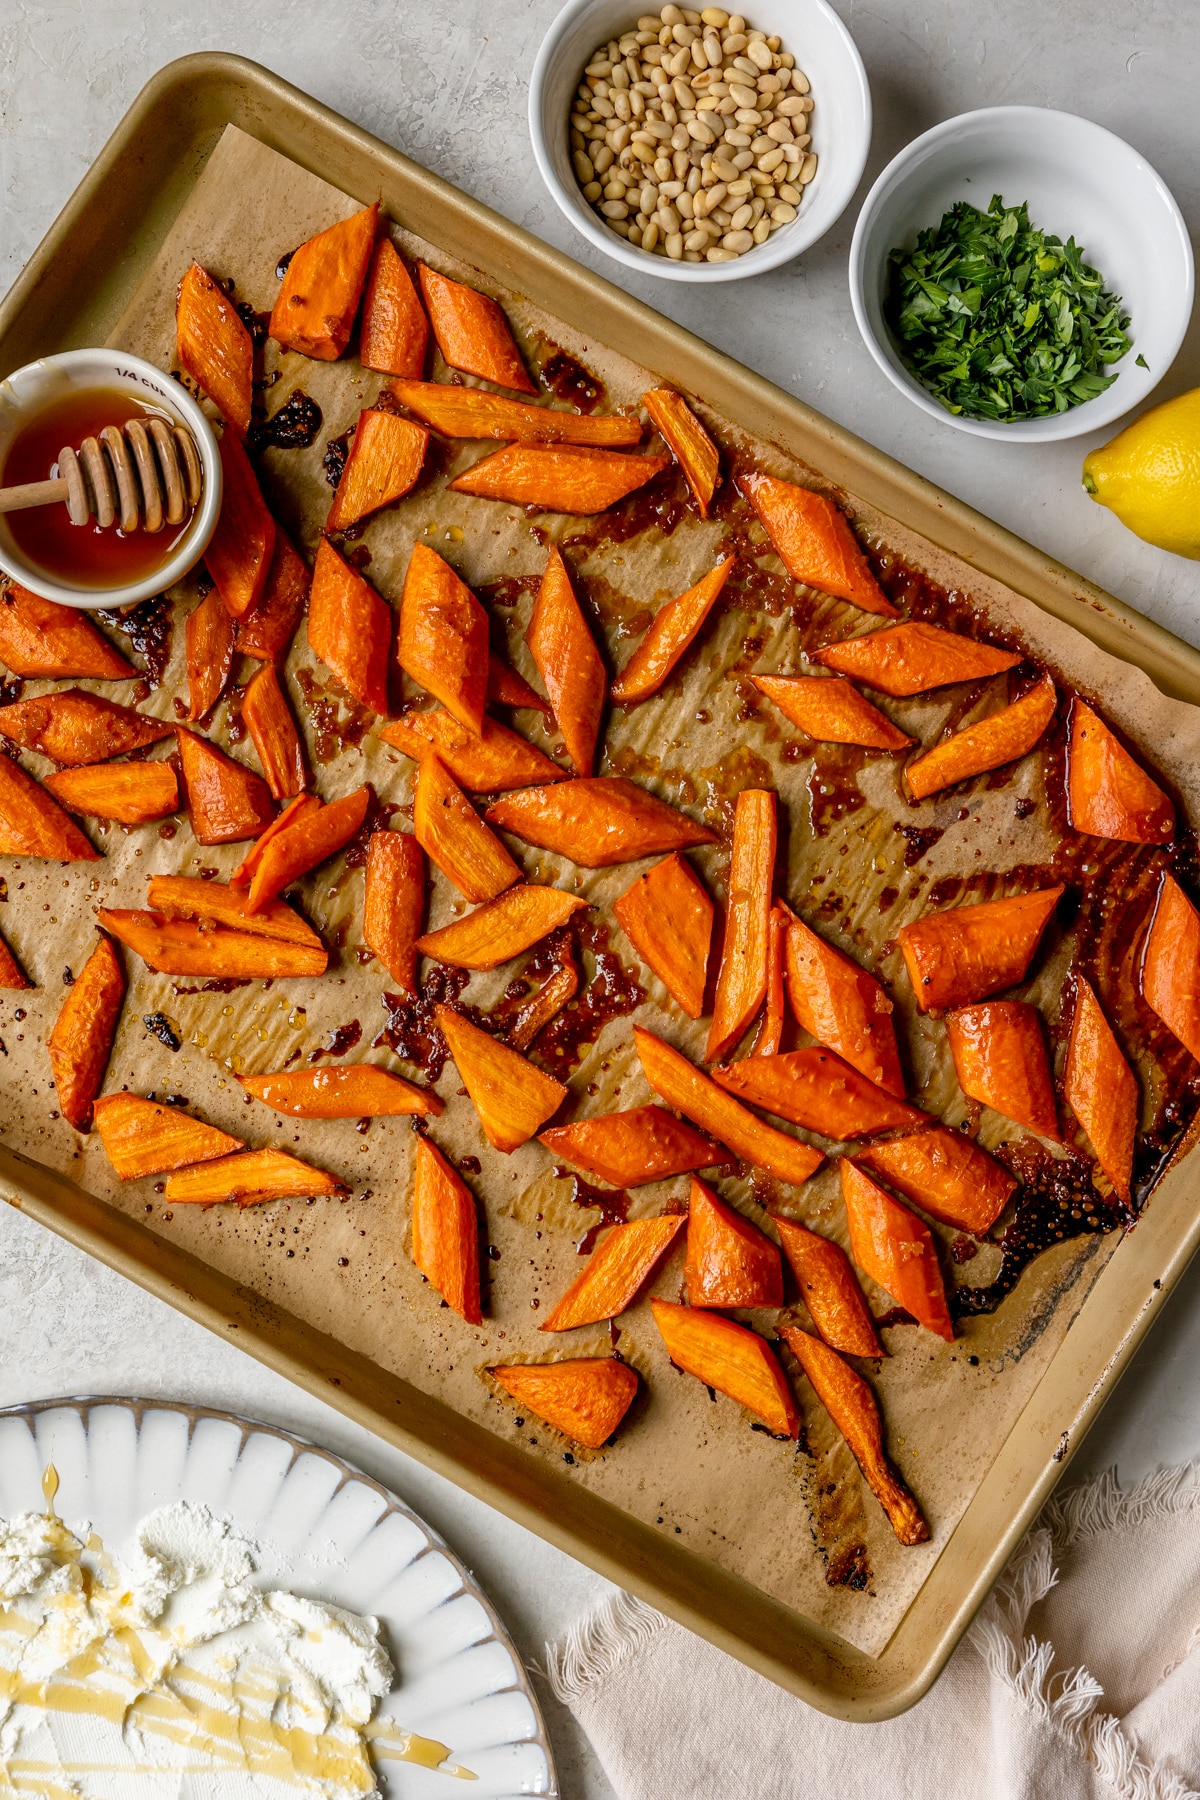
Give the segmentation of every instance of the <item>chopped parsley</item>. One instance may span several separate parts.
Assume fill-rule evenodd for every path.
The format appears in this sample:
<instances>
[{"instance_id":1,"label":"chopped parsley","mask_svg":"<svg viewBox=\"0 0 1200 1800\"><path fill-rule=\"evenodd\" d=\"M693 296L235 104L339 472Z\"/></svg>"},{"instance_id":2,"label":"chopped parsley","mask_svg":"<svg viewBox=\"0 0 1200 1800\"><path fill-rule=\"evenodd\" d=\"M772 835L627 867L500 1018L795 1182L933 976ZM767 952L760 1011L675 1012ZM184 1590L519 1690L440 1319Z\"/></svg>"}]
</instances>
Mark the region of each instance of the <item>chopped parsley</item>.
<instances>
[{"instance_id":1,"label":"chopped parsley","mask_svg":"<svg viewBox=\"0 0 1200 1800\"><path fill-rule=\"evenodd\" d=\"M997 194L985 213L965 200L954 204L937 227L920 232L915 249L891 251L884 313L907 367L952 414L1010 422L1059 413L1100 395L1117 377L1106 370L1130 350L1129 317L1071 238L1065 243L1030 224L1027 204L1009 208Z\"/></svg>"}]
</instances>

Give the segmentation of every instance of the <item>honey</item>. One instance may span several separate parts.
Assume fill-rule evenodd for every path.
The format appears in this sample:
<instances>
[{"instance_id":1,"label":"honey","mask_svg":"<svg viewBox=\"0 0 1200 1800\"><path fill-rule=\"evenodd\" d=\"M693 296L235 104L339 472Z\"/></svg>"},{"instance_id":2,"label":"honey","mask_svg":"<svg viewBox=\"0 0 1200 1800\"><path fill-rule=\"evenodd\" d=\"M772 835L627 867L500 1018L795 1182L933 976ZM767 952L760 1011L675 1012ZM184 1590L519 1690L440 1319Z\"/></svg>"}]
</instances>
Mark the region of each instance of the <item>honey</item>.
<instances>
[{"instance_id":1,"label":"honey","mask_svg":"<svg viewBox=\"0 0 1200 1800\"><path fill-rule=\"evenodd\" d=\"M60 502L8 514L6 523L12 542L29 564L52 580L101 592L143 581L168 562L191 523L191 509L179 526L167 526L153 534L141 530L125 535L114 525L102 530L93 519L81 526L71 524L65 504ZM56 477L59 451L66 445L78 449L83 440L110 425L120 427L135 418L162 417L172 428L177 421L162 409L146 405L136 395L115 389L93 388L76 390L45 408L14 437L0 474L0 485L17 485Z\"/></svg>"}]
</instances>

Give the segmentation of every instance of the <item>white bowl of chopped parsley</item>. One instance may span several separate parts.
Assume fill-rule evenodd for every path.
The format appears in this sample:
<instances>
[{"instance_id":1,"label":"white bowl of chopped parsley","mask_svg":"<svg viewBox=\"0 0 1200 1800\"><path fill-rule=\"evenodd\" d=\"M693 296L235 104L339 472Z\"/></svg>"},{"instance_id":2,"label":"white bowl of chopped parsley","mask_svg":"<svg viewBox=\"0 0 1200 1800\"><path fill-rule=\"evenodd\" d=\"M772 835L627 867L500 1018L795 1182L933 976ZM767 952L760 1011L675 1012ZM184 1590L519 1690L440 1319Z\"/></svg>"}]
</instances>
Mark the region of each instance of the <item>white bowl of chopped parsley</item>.
<instances>
[{"instance_id":1,"label":"white bowl of chopped parsley","mask_svg":"<svg viewBox=\"0 0 1200 1800\"><path fill-rule=\"evenodd\" d=\"M915 140L880 174L860 212L851 250L850 277L853 310L868 349L887 377L925 412L981 437L1045 441L1081 435L1102 428L1143 401L1164 375L1181 346L1193 306L1194 272L1189 237L1177 204L1158 174L1134 148L1090 120L1046 109L1018 106L984 109L949 120Z\"/></svg>"}]
</instances>

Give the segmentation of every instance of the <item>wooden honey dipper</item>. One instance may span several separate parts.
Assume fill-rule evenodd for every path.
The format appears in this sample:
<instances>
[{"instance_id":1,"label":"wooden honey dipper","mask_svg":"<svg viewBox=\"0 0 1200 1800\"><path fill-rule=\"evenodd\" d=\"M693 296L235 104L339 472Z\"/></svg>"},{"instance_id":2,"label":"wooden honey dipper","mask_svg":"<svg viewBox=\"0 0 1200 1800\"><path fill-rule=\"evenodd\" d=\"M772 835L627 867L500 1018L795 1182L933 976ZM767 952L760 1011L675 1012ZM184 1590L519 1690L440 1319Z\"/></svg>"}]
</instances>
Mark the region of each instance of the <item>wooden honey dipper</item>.
<instances>
[{"instance_id":1,"label":"wooden honey dipper","mask_svg":"<svg viewBox=\"0 0 1200 1800\"><path fill-rule=\"evenodd\" d=\"M201 459L191 432L181 424L170 427L162 418L129 419L122 427L106 426L97 436L85 438L78 451L66 446L58 453L59 476L42 481L0 488L0 514L65 501L72 524L83 525L93 516L102 529L117 523L125 535L140 529L153 534L166 525L178 525L200 500L203 483Z\"/></svg>"}]
</instances>

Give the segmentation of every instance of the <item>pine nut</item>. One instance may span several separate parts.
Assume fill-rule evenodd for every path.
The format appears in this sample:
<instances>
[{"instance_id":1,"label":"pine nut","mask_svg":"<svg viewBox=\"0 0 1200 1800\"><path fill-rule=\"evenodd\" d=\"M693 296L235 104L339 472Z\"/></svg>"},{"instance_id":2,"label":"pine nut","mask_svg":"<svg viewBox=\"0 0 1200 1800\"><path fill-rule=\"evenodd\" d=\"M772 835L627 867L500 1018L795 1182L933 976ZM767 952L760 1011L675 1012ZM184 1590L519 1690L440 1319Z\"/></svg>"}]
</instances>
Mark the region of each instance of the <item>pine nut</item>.
<instances>
[{"instance_id":1,"label":"pine nut","mask_svg":"<svg viewBox=\"0 0 1200 1800\"><path fill-rule=\"evenodd\" d=\"M569 106L568 132L572 167L582 195L610 229L644 252L690 262L732 260L794 220L805 187L817 170L811 150L809 81L776 36L749 25L743 16L715 6L700 10L669 4L596 48Z\"/></svg>"}]
</instances>

